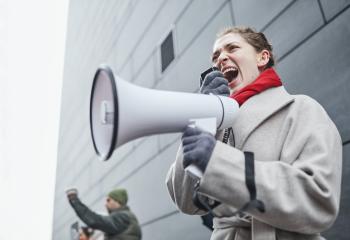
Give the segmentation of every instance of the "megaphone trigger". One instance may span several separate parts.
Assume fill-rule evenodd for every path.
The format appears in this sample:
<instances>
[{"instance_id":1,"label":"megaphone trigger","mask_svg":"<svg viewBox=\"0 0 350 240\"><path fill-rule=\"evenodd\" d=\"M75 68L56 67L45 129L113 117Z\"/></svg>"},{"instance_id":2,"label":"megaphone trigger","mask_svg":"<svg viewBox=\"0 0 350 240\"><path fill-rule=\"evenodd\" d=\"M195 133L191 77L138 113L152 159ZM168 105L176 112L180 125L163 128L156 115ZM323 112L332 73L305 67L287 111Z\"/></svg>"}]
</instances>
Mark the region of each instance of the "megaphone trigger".
<instances>
[{"instance_id":1,"label":"megaphone trigger","mask_svg":"<svg viewBox=\"0 0 350 240\"><path fill-rule=\"evenodd\" d=\"M191 119L190 118L188 127L198 128L204 131L206 131L214 135L216 134L217 120L217 118L215 117L211 117L209 118L201 118Z\"/></svg>"}]
</instances>

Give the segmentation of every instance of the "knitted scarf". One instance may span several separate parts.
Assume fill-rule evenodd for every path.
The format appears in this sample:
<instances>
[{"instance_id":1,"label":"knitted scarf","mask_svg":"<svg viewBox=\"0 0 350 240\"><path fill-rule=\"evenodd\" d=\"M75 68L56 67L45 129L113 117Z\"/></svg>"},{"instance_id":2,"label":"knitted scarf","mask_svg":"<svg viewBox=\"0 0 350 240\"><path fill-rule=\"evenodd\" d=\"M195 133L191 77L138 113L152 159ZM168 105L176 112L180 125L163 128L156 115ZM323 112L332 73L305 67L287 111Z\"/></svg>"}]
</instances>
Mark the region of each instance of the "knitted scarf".
<instances>
[{"instance_id":1,"label":"knitted scarf","mask_svg":"<svg viewBox=\"0 0 350 240\"><path fill-rule=\"evenodd\" d=\"M267 89L274 87L282 86L282 83L279 77L273 68L267 68L269 69L263 71L257 78L255 81L234 93L230 96L232 98L236 100L240 106L247 100L251 97L264 91Z\"/></svg>"}]
</instances>

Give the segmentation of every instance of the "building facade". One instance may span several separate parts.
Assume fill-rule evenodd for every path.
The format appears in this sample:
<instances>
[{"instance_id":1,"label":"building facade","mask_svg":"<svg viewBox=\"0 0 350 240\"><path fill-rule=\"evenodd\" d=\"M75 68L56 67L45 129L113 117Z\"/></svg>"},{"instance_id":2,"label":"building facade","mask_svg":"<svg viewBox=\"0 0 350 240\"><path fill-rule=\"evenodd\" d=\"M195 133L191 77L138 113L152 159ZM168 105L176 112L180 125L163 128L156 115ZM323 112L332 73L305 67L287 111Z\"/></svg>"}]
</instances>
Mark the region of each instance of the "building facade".
<instances>
[{"instance_id":1,"label":"building facade","mask_svg":"<svg viewBox=\"0 0 350 240\"><path fill-rule=\"evenodd\" d=\"M69 187L74 186L78 188L81 199L96 212L105 212L104 203L106 194L112 189L118 187L127 187L130 197L129 204L138 217L142 227L144 240L180 239L185 240L209 239L210 230L202 225L200 217L184 215L177 210L167 193L165 179L168 168L174 160L180 140L180 134L157 135L135 140L117 149L108 161L102 162L96 157L90 135L89 118L89 105L92 82L96 70L102 62L111 66L116 74L134 84L152 89L192 92L198 92L199 74L211 65L210 57L216 33L224 27L235 25L247 25L264 32L274 47L274 53L277 58L277 69L287 90L293 94L306 94L320 102L336 124L341 134L343 143L343 179L341 207L339 216L333 227L324 234L330 239L346 240L350 234L348 226L350 219L350 187L346 184L350 179L350 99L347 95L350 91L350 49L349 45L350 33L350 0L343 0L173 0L71 0L69 8L60 126L52 239L70 239L70 227L77 221L77 217L69 205L64 190Z\"/></svg>"}]
</instances>

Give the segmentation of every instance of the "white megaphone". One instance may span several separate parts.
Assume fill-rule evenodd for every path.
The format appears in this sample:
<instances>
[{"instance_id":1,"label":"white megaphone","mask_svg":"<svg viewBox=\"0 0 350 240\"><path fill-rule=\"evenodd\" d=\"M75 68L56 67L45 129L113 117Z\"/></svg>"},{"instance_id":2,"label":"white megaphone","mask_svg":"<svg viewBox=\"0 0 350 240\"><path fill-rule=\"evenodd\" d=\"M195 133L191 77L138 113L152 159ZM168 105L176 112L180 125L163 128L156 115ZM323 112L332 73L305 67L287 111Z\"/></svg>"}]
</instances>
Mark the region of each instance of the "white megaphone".
<instances>
[{"instance_id":1,"label":"white megaphone","mask_svg":"<svg viewBox=\"0 0 350 240\"><path fill-rule=\"evenodd\" d=\"M217 129L223 129L231 126L239 108L238 104L234 99L221 96L179 92L156 90L140 87L132 84L114 75L111 69L106 65L101 65L98 69L94 77L90 101L90 126L92 138L95 150L100 159L105 160L109 159L114 149L130 141L140 137L156 134L182 132L188 125L193 124L205 130L215 134ZM192 174L200 177L201 173L192 166L190 167Z\"/></svg>"}]
</instances>

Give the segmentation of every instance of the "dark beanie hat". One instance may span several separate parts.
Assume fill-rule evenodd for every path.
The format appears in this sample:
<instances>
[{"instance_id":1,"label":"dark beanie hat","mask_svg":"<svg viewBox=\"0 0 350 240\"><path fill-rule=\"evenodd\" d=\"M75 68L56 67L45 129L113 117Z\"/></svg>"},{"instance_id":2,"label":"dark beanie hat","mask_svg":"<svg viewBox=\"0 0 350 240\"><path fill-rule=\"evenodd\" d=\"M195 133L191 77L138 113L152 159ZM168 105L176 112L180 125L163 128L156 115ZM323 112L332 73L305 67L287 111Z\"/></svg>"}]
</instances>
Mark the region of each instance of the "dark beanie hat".
<instances>
[{"instance_id":1,"label":"dark beanie hat","mask_svg":"<svg viewBox=\"0 0 350 240\"><path fill-rule=\"evenodd\" d=\"M117 201L122 205L126 205L127 201L128 201L128 197L127 192L125 189L116 189L112 191L107 195L111 198L116 201Z\"/></svg>"}]
</instances>

